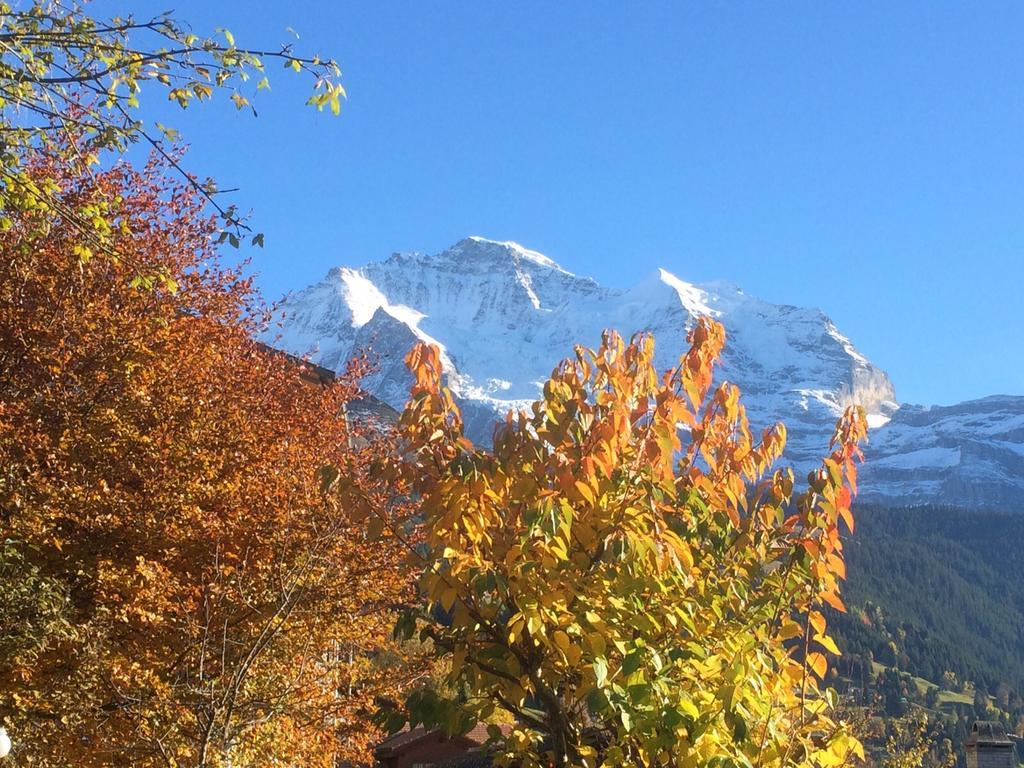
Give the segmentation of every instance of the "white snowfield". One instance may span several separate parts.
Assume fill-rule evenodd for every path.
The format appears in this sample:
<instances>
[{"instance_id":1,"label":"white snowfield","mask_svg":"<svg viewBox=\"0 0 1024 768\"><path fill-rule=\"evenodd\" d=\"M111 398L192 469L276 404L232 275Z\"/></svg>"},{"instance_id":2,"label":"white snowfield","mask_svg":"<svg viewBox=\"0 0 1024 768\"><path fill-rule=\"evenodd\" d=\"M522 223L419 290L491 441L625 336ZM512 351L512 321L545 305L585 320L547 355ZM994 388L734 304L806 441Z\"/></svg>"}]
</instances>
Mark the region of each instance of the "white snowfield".
<instances>
[{"instance_id":1,"label":"white snowfield","mask_svg":"<svg viewBox=\"0 0 1024 768\"><path fill-rule=\"evenodd\" d=\"M860 403L867 409L874 439L891 429L879 428L900 412L890 378L866 359L820 310L766 303L727 283L691 284L662 269L626 291L604 287L589 278L572 275L546 256L513 243L469 237L437 255L397 252L384 261L332 269L321 282L287 296L281 307L280 326L269 329L264 341L337 370L355 353L365 349L377 360L377 370L363 383L367 391L398 409L406 402L410 380L402 360L418 338L441 346L451 388L463 408L471 438L489 442L494 421L510 409L521 408L539 396L543 384L559 360L572 354L574 343L597 346L603 329L612 328L627 337L637 331L654 332L658 367L669 368L686 348L686 333L699 315L712 315L727 329L727 349L719 377L740 385L753 427L760 429L782 419L789 429L788 460L804 473L825 453L835 420L847 404ZM950 453L925 454L902 465L886 450L885 496L901 491L896 475L916 476L930 455L949 473ZM924 443L899 448L900 454L927 448L955 448ZM908 497L921 502L931 491L907 487ZM1006 439L1016 446L1023 442L1019 433ZM920 487L934 489L930 477Z\"/></svg>"}]
</instances>

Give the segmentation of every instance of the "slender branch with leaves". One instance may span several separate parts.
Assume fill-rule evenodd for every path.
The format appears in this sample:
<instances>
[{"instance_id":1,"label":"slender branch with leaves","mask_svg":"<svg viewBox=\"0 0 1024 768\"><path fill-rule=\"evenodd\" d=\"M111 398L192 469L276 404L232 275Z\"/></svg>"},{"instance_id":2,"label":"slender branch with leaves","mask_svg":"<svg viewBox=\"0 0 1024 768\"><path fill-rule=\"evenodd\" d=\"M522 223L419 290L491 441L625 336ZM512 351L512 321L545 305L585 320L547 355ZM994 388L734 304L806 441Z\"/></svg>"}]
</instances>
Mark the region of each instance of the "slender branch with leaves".
<instances>
[{"instance_id":1,"label":"slender branch with leaves","mask_svg":"<svg viewBox=\"0 0 1024 768\"><path fill-rule=\"evenodd\" d=\"M41 151L60 155L61 162L92 168L122 154L133 144L143 143L165 160L217 215L220 225L219 241L237 247L245 239L261 247L264 235L253 231L236 205L224 201L223 192L211 181L202 181L186 170L172 146L180 137L174 129L146 119L141 110L143 86L156 86L183 109L223 93L240 110L255 111L251 98L270 87L268 68L273 62L312 80L307 104L339 114L345 93L338 64L332 59L299 54L291 41L270 49L239 45L226 27L208 36L194 33L189 25L167 12L143 19L130 16L101 19L88 16L85 3L56 0L36 0L22 7L0 1L0 230L12 226L11 210L44 208L70 220L83 237L79 252L84 261L99 252L117 260L124 257L114 249L108 220L117 200L107 200L86 210L68 207L53 183L41 183L26 171L26 158Z\"/></svg>"}]
</instances>

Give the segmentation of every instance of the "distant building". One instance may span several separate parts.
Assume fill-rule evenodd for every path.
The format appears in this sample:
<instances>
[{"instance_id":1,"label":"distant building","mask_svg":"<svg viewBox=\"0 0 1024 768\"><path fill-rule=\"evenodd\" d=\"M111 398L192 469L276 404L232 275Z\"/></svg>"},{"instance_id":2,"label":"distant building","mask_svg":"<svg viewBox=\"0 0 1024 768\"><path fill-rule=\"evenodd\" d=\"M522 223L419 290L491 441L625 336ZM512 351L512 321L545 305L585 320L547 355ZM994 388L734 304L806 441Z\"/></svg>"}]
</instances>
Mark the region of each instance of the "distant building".
<instances>
[{"instance_id":1,"label":"distant building","mask_svg":"<svg viewBox=\"0 0 1024 768\"><path fill-rule=\"evenodd\" d=\"M377 745L374 754L376 768L432 768L451 765L463 768L479 765L490 765L490 759L483 747L488 739L487 725L481 723L466 734L447 737L439 730L429 730L419 727L398 732Z\"/></svg>"},{"instance_id":2,"label":"distant building","mask_svg":"<svg viewBox=\"0 0 1024 768\"><path fill-rule=\"evenodd\" d=\"M967 768L1017 768L1018 762L1014 743L999 723L990 721L976 721L965 744L966 760Z\"/></svg>"},{"instance_id":3,"label":"distant building","mask_svg":"<svg viewBox=\"0 0 1024 768\"><path fill-rule=\"evenodd\" d=\"M298 366L301 380L311 384L328 385L337 379L334 371L315 364L302 358L283 351L261 342L256 342L256 346L264 352L283 357Z\"/></svg>"}]
</instances>

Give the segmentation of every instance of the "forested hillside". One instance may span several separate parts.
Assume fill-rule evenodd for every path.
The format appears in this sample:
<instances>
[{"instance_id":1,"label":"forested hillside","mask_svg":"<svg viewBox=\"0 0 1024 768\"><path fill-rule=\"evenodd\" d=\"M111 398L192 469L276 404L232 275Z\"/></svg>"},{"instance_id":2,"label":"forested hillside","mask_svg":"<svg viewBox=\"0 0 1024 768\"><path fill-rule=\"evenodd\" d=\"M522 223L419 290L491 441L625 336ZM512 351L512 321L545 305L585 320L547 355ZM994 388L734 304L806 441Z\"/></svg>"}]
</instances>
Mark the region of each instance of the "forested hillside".
<instances>
[{"instance_id":1,"label":"forested hillside","mask_svg":"<svg viewBox=\"0 0 1024 768\"><path fill-rule=\"evenodd\" d=\"M1024 693L1024 514L977 512L938 507L892 508L861 506L855 535L847 547L849 581L845 590L850 611L836 619L842 646L849 656L870 654L876 662L897 668L949 687L969 681L1006 702L1007 690Z\"/></svg>"}]
</instances>

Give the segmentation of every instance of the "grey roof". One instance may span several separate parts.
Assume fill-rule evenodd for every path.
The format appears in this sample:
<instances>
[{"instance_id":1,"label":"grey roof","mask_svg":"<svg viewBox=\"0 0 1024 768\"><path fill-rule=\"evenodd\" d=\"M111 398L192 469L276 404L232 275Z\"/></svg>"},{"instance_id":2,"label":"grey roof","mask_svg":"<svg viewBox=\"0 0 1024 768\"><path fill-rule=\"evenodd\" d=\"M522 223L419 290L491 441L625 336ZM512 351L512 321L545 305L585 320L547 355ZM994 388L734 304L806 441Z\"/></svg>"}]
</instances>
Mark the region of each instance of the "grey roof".
<instances>
[{"instance_id":1,"label":"grey roof","mask_svg":"<svg viewBox=\"0 0 1024 768\"><path fill-rule=\"evenodd\" d=\"M974 723L967 741L966 745L979 744L987 744L992 745L999 744L1003 744L1012 746L1013 742L1006 733L1002 725L995 721L979 720Z\"/></svg>"},{"instance_id":2,"label":"grey roof","mask_svg":"<svg viewBox=\"0 0 1024 768\"><path fill-rule=\"evenodd\" d=\"M254 341L256 348L270 354L284 358L296 365L300 373L301 378L308 383L318 384L326 386L335 381L337 377L334 371L311 362L303 358L281 350L259 341Z\"/></svg>"}]
</instances>

